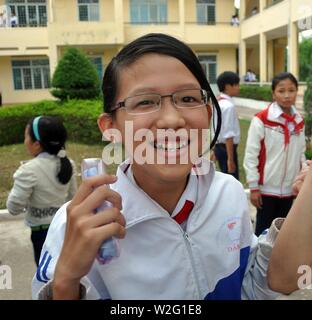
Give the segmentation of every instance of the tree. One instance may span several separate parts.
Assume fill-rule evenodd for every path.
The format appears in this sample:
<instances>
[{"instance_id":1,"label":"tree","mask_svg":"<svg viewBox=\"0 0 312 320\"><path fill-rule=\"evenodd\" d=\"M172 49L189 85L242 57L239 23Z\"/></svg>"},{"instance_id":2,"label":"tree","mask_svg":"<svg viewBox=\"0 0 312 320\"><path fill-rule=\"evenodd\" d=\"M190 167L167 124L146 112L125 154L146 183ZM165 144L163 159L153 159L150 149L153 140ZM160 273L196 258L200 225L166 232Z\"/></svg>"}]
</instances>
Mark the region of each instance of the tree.
<instances>
[{"instance_id":1,"label":"tree","mask_svg":"<svg viewBox=\"0 0 312 320\"><path fill-rule=\"evenodd\" d=\"M300 71L300 80L303 81L307 81L308 77L312 74L312 38L305 38L300 44L299 51Z\"/></svg>"},{"instance_id":2,"label":"tree","mask_svg":"<svg viewBox=\"0 0 312 320\"><path fill-rule=\"evenodd\" d=\"M99 97L100 91L100 84L97 72L93 64L89 60L83 52L74 47L70 47L66 49L64 56L60 60L57 66L52 79L52 85L53 89L51 91L52 95L61 100L76 99L91 99Z\"/></svg>"}]
</instances>

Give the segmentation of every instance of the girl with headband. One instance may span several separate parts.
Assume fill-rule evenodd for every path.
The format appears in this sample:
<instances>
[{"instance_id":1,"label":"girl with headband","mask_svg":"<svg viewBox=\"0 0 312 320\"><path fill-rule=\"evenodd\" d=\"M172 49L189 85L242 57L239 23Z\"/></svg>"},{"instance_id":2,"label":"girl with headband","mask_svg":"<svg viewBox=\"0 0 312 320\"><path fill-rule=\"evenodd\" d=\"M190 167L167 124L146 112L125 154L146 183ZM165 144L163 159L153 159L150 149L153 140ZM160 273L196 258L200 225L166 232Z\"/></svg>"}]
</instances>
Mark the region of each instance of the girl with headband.
<instances>
[{"instance_id":1,"label":"girl with headband","mask_svg":"<svg viewBox=\"0 0 312 320\"><path fill-rule=\"evenodd\" d=\"M56 118L48 116L39 116L30 120L25 129L25 134L24 143L28 152L34 159L28 161L20 166L13 176L14 184L7 201L7 207L9 212L13 215L17 215L26 211L26 223L31 229L31 236L34 252L35 261L38 267L41 250L46 237L49 226L56 212L64 203L72 198L76 191L77 187L73 163L66 155L65 146L65 142L67 138L67 133L65 128L61 122Z\"/></svg>"}]
</instances>

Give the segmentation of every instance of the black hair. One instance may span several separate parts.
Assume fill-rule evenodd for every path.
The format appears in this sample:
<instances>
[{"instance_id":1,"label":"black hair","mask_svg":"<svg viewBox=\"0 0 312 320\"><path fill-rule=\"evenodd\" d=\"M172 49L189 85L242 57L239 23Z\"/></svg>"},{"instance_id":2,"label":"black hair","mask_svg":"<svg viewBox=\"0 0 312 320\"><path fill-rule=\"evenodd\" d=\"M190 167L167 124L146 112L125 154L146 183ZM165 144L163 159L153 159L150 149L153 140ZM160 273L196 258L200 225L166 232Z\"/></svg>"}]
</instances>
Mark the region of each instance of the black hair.
<instances>
[{"instance_id":1,"label":"black hair","mask_svg":"<svg viewBox=\"0 0 312 320\"><path fill-rule=\"evenodd\" d=\"M298 82L296 78L292 73L287 72L284 72L280 73L275 76L274 77L272 81L272 87L271 85L272 91L274 91L279 82L283 81L284 80L289 79L296 87L298 90Z\"/></svg>"},{"instance_id":2,"label":"black hair","mask_svg":"<svg viewBox=\"0 0 312 320\"><path fill-rule=\"evenodd\" d=\"M196 78L200 84L201 88L206 90L214 108L217 110L217 126L214 137L209 147L212 148L216 141L221 128L221 111L216 98L213 93L198 59L192 50L185 44L179 40L169 35L158 33L150 33L139 38L126 45L110 62L105 71L103 79L102 87L104 102L104 111L111 114L111 108L117 103L115 101L118 88L119 73L123 68L132 64L145 54L152 53L174 57L184 64Z\"/></svg>"},{"instance_id":3,"label":"black hair","mask_svg":"<svg viewBox=\"0 0 312 320\"><path fill-rule=\"evenodd\" d=\"M39 141L43 151L53 155L57 155L60 150L65 149L65 143L67 139L67 134L66 130L64 126L60 120L54 117L48 116L41 116L38 122L38 132L40 140L36 139L33 128L34 117L28 123L29 131L28 131L32 141ZM73 169L70 160L66 157L60 157L60 169L57 175L59 182L66 185L69 181L73 173Z\"/></svg>"},{"instance_id":4,"label":"black hair","mask_svg":"<svg viewBox=\"0 0 312 320\"><path fill-rule=\"evenodd\" d=\"M226 85L235 85L239 84L240 80L239 76L235 73L231 71L225 71L218 76L217 80L217 84L220 92L224 92Z\"/></svg>"}]
</instances>

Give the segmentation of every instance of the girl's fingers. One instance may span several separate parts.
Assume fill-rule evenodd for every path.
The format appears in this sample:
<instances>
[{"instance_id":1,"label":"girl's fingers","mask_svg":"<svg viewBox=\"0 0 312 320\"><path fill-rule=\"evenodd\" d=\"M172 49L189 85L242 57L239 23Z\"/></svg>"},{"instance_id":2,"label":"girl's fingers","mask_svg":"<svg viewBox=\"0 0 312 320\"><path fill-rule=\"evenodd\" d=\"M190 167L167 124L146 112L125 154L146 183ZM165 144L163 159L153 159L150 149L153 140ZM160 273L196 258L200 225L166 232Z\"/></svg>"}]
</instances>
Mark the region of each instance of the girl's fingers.
<instances>
[{"instance_id":1,"label":"girl's fingers","mask_svg":"<svg viewBox=\"0 0 312 320\"><path fill-rule=\"evenodd\" d=\"M123 216L117 208L110 208L103 211L97 213L93 216L86 219L85 222L85 227L91 229L91 228L95 228L112 223L117 223L124 227L125 227L126 223L124 216Z\"/></svg>"},{"instance_id":2,"label":"girl's fingers","mask_svg":"<svg viewBox=\"0 0 312 320\"><path fill-rule=\"evenodd\" d=\"M124 238L126 233L125 227L116 222L111 223L91 230L94 238L98 243L100 245L102 242L111 237Z\"/></svg>"},{"instance_id":3,"label":"girl's fingers","mask_svg":"<svg viewBox=\"0 0 312 320\"><path fill-rule=\"evenodd\" d=\"M96 189L81 203L77 206L76 206L75 210L77 210L78 214L81 215L88 213L88 214L93 213L94 210L101 207L106 200L110 200L108 201L111 202L112 206L117 208L120 210L122 209L121 198L120 194L110 189L106 186L101 186Z\"/></svg>"},{"instance_id":4,"label":"girl's fingers","mask_svg":"<svg viewBox=\"0 0 312 320\"><path fill-rule=\"evenodd\" d=\"M117 181L117 177L112 175L99 175L97 176L91 177L86 179L82 181L82 183L74 197L71 202L69 206L73 207L80 204L82 202L94 191L94 189L100 186L107 184L111 184Z\"/></svg>"}]
</instances>

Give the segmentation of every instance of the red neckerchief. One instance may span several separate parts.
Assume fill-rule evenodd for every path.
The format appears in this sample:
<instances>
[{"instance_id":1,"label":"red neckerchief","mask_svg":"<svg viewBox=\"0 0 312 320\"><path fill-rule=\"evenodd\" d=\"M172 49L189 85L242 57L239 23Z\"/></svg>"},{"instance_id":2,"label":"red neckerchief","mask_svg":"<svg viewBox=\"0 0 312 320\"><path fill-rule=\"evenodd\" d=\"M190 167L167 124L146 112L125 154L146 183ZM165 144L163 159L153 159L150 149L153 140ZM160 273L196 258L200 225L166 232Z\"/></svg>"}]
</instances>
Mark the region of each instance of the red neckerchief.
<instances>
[{"instance_id":1,"label":"red neckerchief","mask_svg":"<svg viewBox=\"0 0 312 320\"><path fill-rule=\"evenodd\" d=\"M286 120L284 128L284 135L285 147L289 144L290 140L290 133L288 125L289 123L293 123L294 125L294 129L297 134L297 132L295 118L296 118L296 114L295 114L292 116L289 115L285 113L282 113L281 116L282 117Z\"/></svg>"},{"instance_id":2,"label":"red neckerchief","mask_svg":"<svg viewBox=\"0 0 312 320\"><path fill-rule=\"evenodd\" d=\"M194 203L192 201L186 200L184 206L182 208L173 218L177 223L181 224L185 221L186 221L192 210L194 206Z\"/></svg>"}]
</instances>

